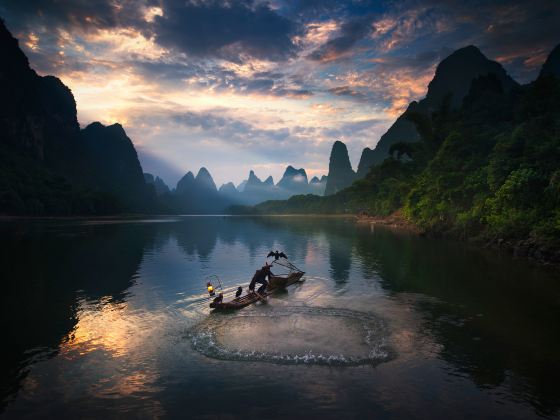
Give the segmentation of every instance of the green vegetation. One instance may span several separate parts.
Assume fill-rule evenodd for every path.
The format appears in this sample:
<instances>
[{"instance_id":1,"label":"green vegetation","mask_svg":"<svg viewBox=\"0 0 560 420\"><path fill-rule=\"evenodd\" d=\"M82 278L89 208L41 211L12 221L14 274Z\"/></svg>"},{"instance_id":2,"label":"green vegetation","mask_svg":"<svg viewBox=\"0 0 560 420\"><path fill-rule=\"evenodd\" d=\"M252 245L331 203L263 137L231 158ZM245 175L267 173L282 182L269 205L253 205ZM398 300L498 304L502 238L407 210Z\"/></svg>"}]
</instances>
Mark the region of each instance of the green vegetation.
<instances>
[{"instance_id":1,"label":"green vegetation","mask_svg":"<svg viewBox=\"0 0 560 420\"><path fill-rule=\"evenodd\" d=\"M450 98L430 117L423 114L409 113L406 118L414 122L421 137L419 142L394 144L388 158L381 164L371 168L367 176L335 195L326 197L296 196L284 201L265 202L251 210L255 213L355 213L365 209L372 215L385 216L401 209L406 218L427 233L451 235L488 240L512 241L531 238L540 242L557 243L560 238L560 81L551 76L543 78L505 94L498 79L490 74L475 79L461 109L450 111Z\"/></svg>"}]
</instances>

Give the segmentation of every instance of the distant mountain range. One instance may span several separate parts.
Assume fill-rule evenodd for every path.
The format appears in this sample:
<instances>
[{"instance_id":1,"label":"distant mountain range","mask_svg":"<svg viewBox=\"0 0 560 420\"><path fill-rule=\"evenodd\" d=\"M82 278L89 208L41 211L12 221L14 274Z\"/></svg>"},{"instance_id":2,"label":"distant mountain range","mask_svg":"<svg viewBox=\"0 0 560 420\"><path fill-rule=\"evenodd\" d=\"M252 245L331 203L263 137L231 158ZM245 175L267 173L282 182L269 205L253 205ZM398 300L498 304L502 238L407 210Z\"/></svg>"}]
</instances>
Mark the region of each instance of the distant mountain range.
<instances>
[{"instance_id":1,"label":"distant mountain range","mask_svg":"<svg viewBox=\"0 0 560 420\"><path fill-rule=\"evenodd\" d=\"M275 185L271 175L262 182L251 170L247 180L243 181L237 189L239 194L235 197L239 204L252 204L268 200L279 200L288 198L294 195L303 194L307 194L324 195L327 179L326 175L320 178L314 177L309 181L305 169L301 168L297 169L292 166L288 166L279 182Z\"/></svg>"},{"instance_id":2,"label":"distant mountain range","mask_svg":"<svg viewBox=\"0 0 560 420\"><path fill-rule=\"evenodd\" d=\"M211 174L203 167L195 176L189 171L171 190L158 175L144 174L133 144L120 124L105 126L96 121L81 130L77 118L76 105L72 92L58 78L51 76L40 77L30 68L28 60L2 21L0 20L0 113L0 214L59 215L84 214L109 214L126 212L213 213L222 212L232 204L255 204L265 200L287 198L295 194L324 194L326 178L308 180L305 170L289 166L280 182L276 186L270 176L263 183L251 172L247 181L238 189L230 182L217 189Z\"/></svg>"},{"instance_id":3,"label":"distant mountain range","mask_svg":"<svg viewBox=\"0 0 560 420\"><path fill-rule=\"evenodd\" d=\"M309 182L304 168L297 169L288 165L279 183L275 184L271 175L262 182L251 169L247 180L244 180L238 188L231 182L225 183L218 189L209 171L204 167L200 169L196 176L190 171L181 178L174 189L170 189L159 177L155 177L151 174L144 174L147 183L153 185L160 200L164 203L166 208L173 208L185 213L217 213L225 211L231 205L252 205L269 200L282 200L298 194L308 194L323 195L327 182L327 176L321 178L313 177Z\"/></svg>"}]
</instances>

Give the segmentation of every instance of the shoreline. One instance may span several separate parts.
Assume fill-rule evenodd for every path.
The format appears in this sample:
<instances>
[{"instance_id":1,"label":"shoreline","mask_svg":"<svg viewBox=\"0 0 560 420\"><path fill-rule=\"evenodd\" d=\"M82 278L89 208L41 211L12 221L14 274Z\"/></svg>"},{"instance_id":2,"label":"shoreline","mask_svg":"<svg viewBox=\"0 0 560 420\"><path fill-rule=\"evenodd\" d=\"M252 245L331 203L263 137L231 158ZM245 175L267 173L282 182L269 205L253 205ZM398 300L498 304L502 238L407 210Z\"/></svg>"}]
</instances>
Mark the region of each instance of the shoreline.
<instances>
[{"instance_id":1,"label":"shoreline","mask_svg":"<svg viewBox=\"0 0 560 420\"><path fill-rule=\"evenodd\" d=\"M560 249L554 247L532 238L528 238L515 240L506 240L502 239L494 240L478 240L474 238L462 238L451 235L443 235L442 237L449 240L458 241L483 248L500 252L504 252L516 259L524 260L539 266L552 268L560 266ZM380 225L397 229L424 236L430 233L424 232L415 225L405 219L400 210L386 217L376 216L360 215L356 216L356 223L363 224L367 224Z\"/></svg>"},{"instance_id":2,"label":"shoreline","mask_svg":"<svg viewBox=\"0 0 560 420\"><path fill-rule=\"evenodd\" d=\"M403 230L420 235L422 232L417 226L405 219L400 210L395 212L388 216L378 216L360 215L356 216L356 223L362 224L366 224L381 225L389 227Z\"/></svg>"},{"instance_id":3,"label":"shoreline","mask_svg":"<svg viewBox=\"0 0 560 420\"><path fill-rule=\"evenodd\" d=\"M532 238L515 240L507 240L501 239L489 241L482 243L483 248L506 252L516 259L526 260L540 266L555 268L560 267L560 249L554 247Z\"/></svg>"},{"instance_id":4,"label":"shoreline","mask_svg":"<svg viewBox=\"0 0 560 420\"><path fill-rule=\"evenodd\" d=\"M167 214L126 214L104 215L82 215L60 216L36 216L14 215L0 215L0 221L23 220L85 220L83 219L93 220L135 219L166 217L293 217L312 218L316 217L323 218L355 218L355 214L311 214L307 213L297 214L298 213L290 214L224 214L178 214L171 213Z\"/></svg>"},{"instance_id":5,"label":"shoreline","mask_svg":"<svg viewBox=\"0 0 560 420\"><path fill-rule=\"evenodd\" d=\"M291 218L311 218L344 219L353 220L356 224L365 225L378 225L407 232L421 236L430 236L429 232L423 231L405 218L399 210L388 216L378 216L347 214L246 214L130 214L95 216L84 215L80 216L20 216L0 215L0 222L47 221L62 221L97 220L101 221L124 220L134 221L147 218L170 217L224 217ZM525 260L540 266L560 267L560 249L531 238L512 240L499 239L495 240L482 240L474 238L461 238L451 235L442 235L447 239L468 243L483 248L506 253L516 259Z\"/></svg>"}]
</instances>

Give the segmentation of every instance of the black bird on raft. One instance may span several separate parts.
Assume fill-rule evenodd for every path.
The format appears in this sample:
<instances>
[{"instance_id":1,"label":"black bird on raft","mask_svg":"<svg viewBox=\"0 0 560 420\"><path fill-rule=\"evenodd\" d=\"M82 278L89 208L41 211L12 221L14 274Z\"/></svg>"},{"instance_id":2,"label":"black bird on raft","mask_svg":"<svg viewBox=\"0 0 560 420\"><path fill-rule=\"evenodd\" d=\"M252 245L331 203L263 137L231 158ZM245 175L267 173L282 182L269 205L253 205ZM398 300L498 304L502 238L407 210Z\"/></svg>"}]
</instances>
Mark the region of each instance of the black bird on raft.
<instances>
[{"instance_id":1,"label":"black bird on raft","mask_svg":"<svg viewBox=\"0 0 560 420\"><path fill-rule=\"evenodd\" d=\"M270 251L268 255L267 254L267 258L272 257L276 258L275 259L275 260L279 260L279 258L281 258L288 259L287 255L283 252L279 252L277 249L274 253L274 251Z\"/></svg>"},{"instance_id":2,"label":"black bird on raft","mask_svg":"<svg viewBox=\"0 0 560 420\"><path fill-rule=\"evenodd\" d=\"M236 299L238 297L242 294L242 289L243 291L242 287L238 287L238 288L235 295Z\"/></svg>"}]
</instances>

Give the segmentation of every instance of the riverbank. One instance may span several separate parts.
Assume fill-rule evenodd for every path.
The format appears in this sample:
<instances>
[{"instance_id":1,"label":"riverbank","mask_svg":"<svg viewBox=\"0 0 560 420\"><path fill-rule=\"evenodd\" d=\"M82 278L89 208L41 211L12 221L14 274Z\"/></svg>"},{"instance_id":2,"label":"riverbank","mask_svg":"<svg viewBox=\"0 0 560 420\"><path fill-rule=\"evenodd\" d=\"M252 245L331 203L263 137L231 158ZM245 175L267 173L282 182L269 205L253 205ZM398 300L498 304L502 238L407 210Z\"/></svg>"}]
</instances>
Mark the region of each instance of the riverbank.
<instances>
[{"instance_id":1,"label":"riverbank","mask_svg":"<svg viewBox=\"0 0 560 420\"><path fill-rule=\"evenodd\" d=\"M557 245L541 240L534 238L525 238L527 239L513 240L509 240L499 239L485 242L484 246L492 249L503 250L511 254L516 258L527 259L543 266L560 266L560 249Z\"/></svg>"},{"instance_id":2,"label":"riverbank","mask_svg":"<svg viewBox=\"0 0 560 420\"><path fill-rule=\"evenodd\" d=\"M529 238L514 240L508 240L499 238L491 240L478 238L479 239L472 239L466 238L470 242L482 247L506 252L520 259L527 259L539 265L548 266L560 266L560 247L554 244L541 239L533 238ZM356 222L360 224L366 224L381 225L404 230L421 235L430 235L430 232L423 231L417 226L405 218L401 210L399 210L386 217L380 216L360 215L356 216ZM465 238L454 238L457 240L464 240Z\"/></svg>"},{"instance_id":3,"label":"riverbank","mask_svg":"<svg viewBox=\"0 0 560 420\"><path fill-rule=\"evenodd\" d=\"M405 230L415 233L420 234L422 233L420 229L415 225L406 219L403 214L401 210L399 210L386 217L380 216L360 215L356 216L356 222L362 224L367 224L382 225Z\"/></svg>"}]
</instances>

